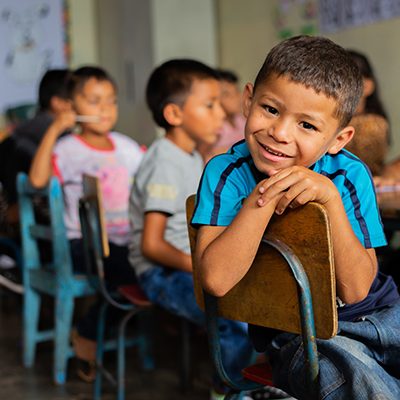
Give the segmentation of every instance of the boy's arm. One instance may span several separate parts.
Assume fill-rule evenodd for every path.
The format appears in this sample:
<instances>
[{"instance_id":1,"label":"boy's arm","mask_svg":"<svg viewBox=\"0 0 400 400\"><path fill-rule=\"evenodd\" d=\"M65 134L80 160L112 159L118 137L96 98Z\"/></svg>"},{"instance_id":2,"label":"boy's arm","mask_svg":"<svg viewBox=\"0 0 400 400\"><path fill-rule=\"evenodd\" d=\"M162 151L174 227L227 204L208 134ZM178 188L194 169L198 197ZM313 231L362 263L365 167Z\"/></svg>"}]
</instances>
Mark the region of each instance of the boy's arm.
<instances>
[{"instance_id":1,"label":"boy's arm","mask_svg":"<svg viewBox=\"0 0 400 400\"><path fill-rule=\"evenodd\" d=\"M192 272L192 264L190 255L185 253L173 246L168 242L164 238L168 215L160 212L147 212L144 217L144 225L141 246L141 250L144 256L161 265L172 268L189 272Z\"/></svg>"},{"instance_id":2,"label":"boy's arm","mask_svg":"<svg viewBox=\"0 0 400 400\"><path fill-rule=\"evenodd\" d=\"M44 187L48 182L52 174L52 167L51 163L53 150L55 144L59 136L66 130L73 127L75 123L76 114L70 110L62 113L54 120L45 133L33 159L29 174L29 179L32 185L33 186L39 188Z\"/></svg>"},{"instance_id":3,"label":"boy's arm","mask_svg":"<svg viewBox=\"0 0 400 400\"><path fill-rule=\"evenodd\" d=\"M257 201L259 197L259 188L263 182L261 182L244 202L241 209L229 226L212 226L204 225L199 228L195 257L203 286L207 291L216 296L223 296L245 276L253 261L265 230L282 194L279 194L263 207L258 206Z\"/></svg>"},{"instance_id":4,"label":"boy's arm","mask_svg":"<svg viewBox=\"0 0 400 400\"><path fill-rule=\"evenodd\" d=\"M367 296L377 272L377 261L374 249L366 249L361 243L354 232L347 216L340 194L331 179L303 167L292 167L281 171L266 181L260 189L260 197L257 203L262 207L268 205L271 198L273 199L279 192L283 194L276 208L276 212L281 215L287 207L295 207L305 204L310 201L316 201L325 206L330 219L333 243L336 277L337 293L342 301L349 304L359 302Z\"/></svg>"}]
</instances>

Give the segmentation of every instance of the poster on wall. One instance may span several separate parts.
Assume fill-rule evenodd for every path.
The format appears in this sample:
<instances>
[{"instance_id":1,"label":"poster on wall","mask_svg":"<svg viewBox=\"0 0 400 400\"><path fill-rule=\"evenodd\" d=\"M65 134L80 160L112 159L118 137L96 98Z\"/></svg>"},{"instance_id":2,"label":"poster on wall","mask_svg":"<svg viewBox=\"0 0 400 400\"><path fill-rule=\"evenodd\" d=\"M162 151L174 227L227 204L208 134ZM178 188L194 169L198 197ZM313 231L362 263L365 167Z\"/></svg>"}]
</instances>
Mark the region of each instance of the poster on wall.
<instances>
[{"instance_id":1,"label":"poster on wall","mask_svg":"<svg viewBox=\"0 0 400 400\"><path fill-rule=\"evenodd\" d=\"M347 28L375 22L382 20L400 16L400 0L319 0L320 28L321 32L327 33L336 31Z\"/></svg>"},{"instance_id":2,"label":"poster on wall","mask_svg":"<svg viewBox=\"0 0 400 400\"><path fill-rule=\"evenodd\" d=\"M317 33L318 26L317 25L318 0L279 0L277 3L275 21L275 25L279 39L285 39L295 35L303 34L312 35Z\"/></svg>"},{"instance_id":3,"label":"poster on wall","mask_svg":"<svg viewBox=\"0 0 400 400\"><path fill-rule=\"evenodd\" d=\"M36 103L38 84L43 73L50 68L63 68L67 65L66 52L66 23L66 12L64 0L0 0L0 50L0 114L7 108L29 103Z\"/></svg>"}]
</instances>

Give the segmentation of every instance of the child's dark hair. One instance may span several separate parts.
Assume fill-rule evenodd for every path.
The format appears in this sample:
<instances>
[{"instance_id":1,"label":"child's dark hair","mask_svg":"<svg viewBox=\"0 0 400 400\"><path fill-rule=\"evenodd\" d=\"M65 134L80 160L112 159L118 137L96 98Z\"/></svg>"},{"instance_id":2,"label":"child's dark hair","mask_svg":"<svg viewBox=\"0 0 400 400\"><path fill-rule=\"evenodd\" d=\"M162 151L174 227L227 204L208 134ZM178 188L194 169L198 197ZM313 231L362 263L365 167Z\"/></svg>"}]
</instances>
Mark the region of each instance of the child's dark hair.
<instances>
[{"instance_id":1,"label":"child's dark hair","mask_svg":"<svg viewBox=\"0 0 400 400\"><path fill-rule=\"evenodd\" d=\"M365 109L365 113L370 113L377 114L382 116L386 119L388 119L387 114L385 111L382 103L379 96L379 90L378 83L375 76L372 66L366 56L354 50L348 50L351 57L360 70L362 77L370 79L373 81L375 87L373 92L366 98Z\"/></svg>"},{"instance_id":2,"label":"child's dark hair","mask_svg":"<svg viewBox=\"0 0 400 400\"><path fill-rule=\"evenodd\" d=\"M51 99L54 97L58 97L64 99L68 99L67 88L67 80L70 73L69 69L52 69L45 72L39 84L38 95L38 99L39 107L40 111L46 111L50 110L51 106Z\"/></svg>"},{"instance_id":3,"label":"child's dark hair","mask_svg":"<svg viewBox=\"0 0 400 400\"><path fill-rule=\"evenodd\" d=\"M73 71L69 77L67 85L68 97L71 98L77 93L81 92L84 86L90 79L94 79L100 82L105 81L110 82L113 86L115 90L117 89L116 84L112 77L103 69L99 67L95 66L83 66Z\"/></svg>"},{"instance_id":4,"label":"child's dark hair","mask_svg":"<svg viewBox=\"0 0 400 400\"><path fill-rule=\"evenodd\" d=\"M174 59L166 62L157 67L152 73L148 81L146 89L146 98L147 104L157 125L168 130L171 127L164 117L164 109L167 104L173 103L182 106L189 94L194 80L219 79L218 73L212 68L198 61L189 59Z\"/></svg>"},{"instance_id":5,"label":"child's dark hair","mask_svg":"<svg viewBox=\"0 0 400 400\"><path fill-rule=\"evenodd\" d=\"M221 81L223 81L228 82L233 84L237 84L239 80L238 77L233 71L225 69L216 69L216 70L219 75Z\"/></svg>"},{"instance_id":6,"label":"child's dark hair","mask_svg":"<svg viewBox=\"0 0 400 400\"><path fill-rule=\"evenodd\" d=\"M336 100L337 104L335 116L339 121L339 128L346 126L354 114L363 90L361 73L347 51L327 38L306 36L296 36L279 43L269 53L255 80L254 90L263 82L267 81L271 75L284 76L294 82L302 84L313 89L318 93L322 93Z\"/></svg>"}]
</instances>

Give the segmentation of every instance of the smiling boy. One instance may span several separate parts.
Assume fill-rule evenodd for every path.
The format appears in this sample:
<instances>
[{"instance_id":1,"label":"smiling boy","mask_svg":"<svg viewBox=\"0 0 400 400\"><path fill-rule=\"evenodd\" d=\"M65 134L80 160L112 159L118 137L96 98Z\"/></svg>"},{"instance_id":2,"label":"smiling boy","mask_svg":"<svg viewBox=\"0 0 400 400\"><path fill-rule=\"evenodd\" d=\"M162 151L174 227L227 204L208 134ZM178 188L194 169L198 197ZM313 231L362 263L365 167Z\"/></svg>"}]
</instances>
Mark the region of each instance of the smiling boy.
<instances>
[{"instance_id":1,"label":"smiling boy","mask_svg":"<svg viewBox=\"0 0 400 400\"><path fill-rule=\"evenodd\" d=\"M270 51L253 85L247 83L243 97L243 107L246 118L245 140L234 146L229 153L216 157L207 165L199 187L197 204L192 223L199 227L196 257L204 287L213 295L222 296L241 280L252 264L262 237L272 215L314 201L324 205L330 218L336 271L337 296L340 300L339 317L339 333L334 339L318 342L318 351L326 356L320 364L320 395L325 399L362 399L385 393L385 399L400 398L399 364L400 354L400 339L394 333L400 329L400 304L397 289L392 279L378 272L378 266L374 248L386 244L370 175L364 163L342 148L353 138L354 128L348 125L361 95L362 81L357 68L344 49L325 38L300 36L282 42ZM276 384L298 399L309 399L309 391L302 378L304 374L299 337L294 335L278 335L268 344L261 328L251 330L254 345L260 350L268 347ZM240 242L242 246L231 246Z\"/></svg>"}]
</instances>

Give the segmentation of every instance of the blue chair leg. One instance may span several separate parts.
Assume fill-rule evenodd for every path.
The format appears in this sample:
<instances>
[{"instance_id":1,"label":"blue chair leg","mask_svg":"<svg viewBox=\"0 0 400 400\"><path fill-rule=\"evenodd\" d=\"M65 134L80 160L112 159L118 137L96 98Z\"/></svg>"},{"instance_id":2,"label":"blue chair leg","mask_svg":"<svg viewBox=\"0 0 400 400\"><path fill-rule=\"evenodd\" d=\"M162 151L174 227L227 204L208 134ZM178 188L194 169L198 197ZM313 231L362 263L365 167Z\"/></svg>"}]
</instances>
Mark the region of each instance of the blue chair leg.
<instances>
[{"instance_id":1,"label":"blue chair leg","mask_svg":"<svg viewBox=\"0 0 400 400\"><path fill-rule=\"evenodd\" d=\"M67 361L70 355L70 334L72 325L72 321L74 305L74 298L69 294L60 292L56 298L55 311L55 340L54 363L53 377L56 384L61 385L65 384L66 380Z\"/></svg>"},{"instance_id":2,"label":"blue chair leg","mask_svg":"<svg viewBox=\"0 0 400 400\"><path fill-rule=\"evenodd\" d=\"M106 313L108 306L108 302L103 302L100 308L99 313L97 327L97 336L96 359L96 377L94 385L94 391L93 396L94 400L99 400L101 397L102 377L103 371L103 365L104 343L105 323Z\"/></svg>"},{"instance_id":3,"label":"blue chair leg","mask_svg":"<svg viewBox=\"0 0 400 400\"><path fill-rule=\"evenodd\" d=\"M118 338L117 357L118 361L117 372L117 400L125 400L125 334L126 326L129 320L137 313L137 309L133 309L126 314L122 319L119 325L118 334Z\"/></svg>"},{"instance_id":4,"label":"blue chair leg","mask_svg":"<svg viewBox=\"0 0 400 400\"><path fill-rule=\"evenodd\" d=\"M23 363L25 367L32 367L34 363L36 348L38 332L38 324L41 300L40 294L38 293L27 285L25 285L24 304L23 308L24 332L24 340Z\"/></svg>"},{"instance_id":5,"label":"blue chair leg","mask_svg":"<svg viewBox=\"0 0 400 400\"><path fill-rule=\"evenodd\" d=\"M137 315L139 332L138 333L138 351L142 366L143 370L148 371L155 369L151 343L152 339L152 330L150 324L150 312L142 312Z\"/></svg>"}]
</instances>

